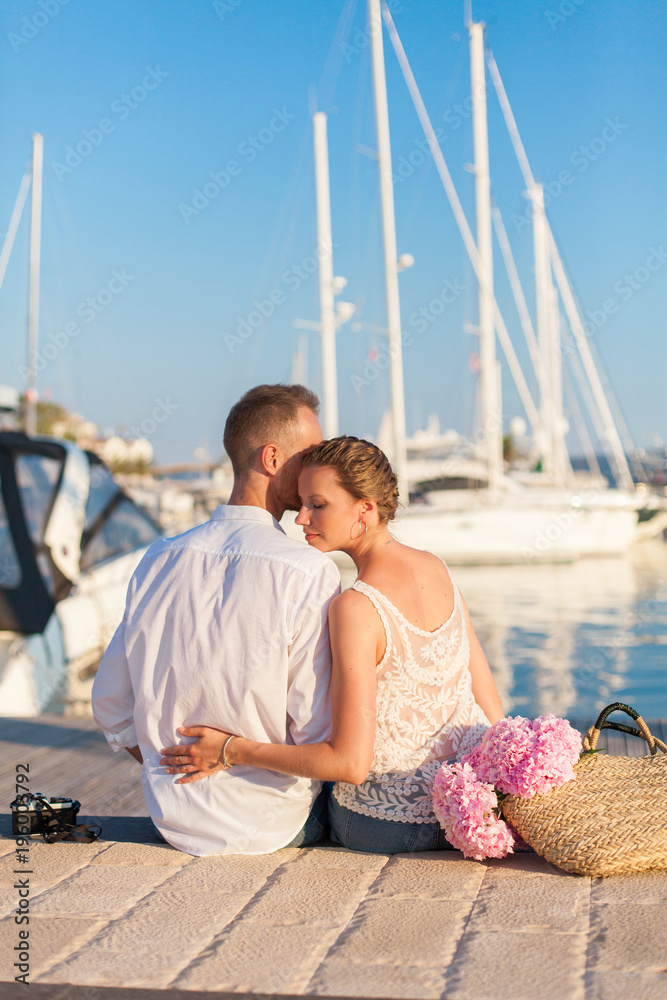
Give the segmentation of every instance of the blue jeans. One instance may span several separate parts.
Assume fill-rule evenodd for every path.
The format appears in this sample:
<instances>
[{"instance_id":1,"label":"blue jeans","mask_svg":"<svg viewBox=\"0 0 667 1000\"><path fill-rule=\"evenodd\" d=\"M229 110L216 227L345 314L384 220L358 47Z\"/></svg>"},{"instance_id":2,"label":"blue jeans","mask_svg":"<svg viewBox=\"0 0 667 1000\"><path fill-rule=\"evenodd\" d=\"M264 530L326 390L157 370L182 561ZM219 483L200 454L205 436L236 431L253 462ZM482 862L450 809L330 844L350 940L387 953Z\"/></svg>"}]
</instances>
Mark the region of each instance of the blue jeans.
<instances>
[{"instance_id":1,"label":"blue jeans","mask_svg":"<svg viewBox=\"0 0 667 1000\"><path fill-rule=\"evenodd\" d=\"M451 849L444 832L438 824L418 823L406 823L379 819L354 812L340 805L332 794L329 803L330 840L351 850L382 854Z\"/></svg>"},{"instance_id":2,"label":"blue jeans","mask_svg":"<svg viewBox=\"0 0 667 1000\"><path fill-rule=\"evenodd\" d=\"M323 786L312 807L309 815L303 827L286 847L307 847L321 840L328 835L328 805L332 783L326 782Z\"/></svg>"}]
</instances>

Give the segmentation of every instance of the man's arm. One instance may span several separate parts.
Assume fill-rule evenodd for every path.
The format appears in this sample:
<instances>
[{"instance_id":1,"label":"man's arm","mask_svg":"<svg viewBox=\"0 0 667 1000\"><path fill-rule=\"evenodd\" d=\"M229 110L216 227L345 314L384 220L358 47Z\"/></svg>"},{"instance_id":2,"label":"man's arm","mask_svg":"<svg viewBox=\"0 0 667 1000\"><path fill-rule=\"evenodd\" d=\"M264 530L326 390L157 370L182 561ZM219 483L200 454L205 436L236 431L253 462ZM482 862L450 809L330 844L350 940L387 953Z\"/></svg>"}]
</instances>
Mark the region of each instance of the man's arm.
<instances>
[{"instance_id":1,"label":"man's arm","mask_svg":"<svg viewBox=\"0 0 667 1000\"><path fill-rule=\"evenodd\" d=\"M133 719L134 703L134 696L125 649L125 617L115 633L100 664L94 681L92 693L92 709L95 720L103 732L111 748L116 752L123 748L127 749L137 761L142 762Z\"/></svg>"},{"instance_id":2,"label":"man's arm","mask_svg":"<svg viewBox=\"0 0 667 1000\"><path fill-rule=\"evenodd\" d=\"M328 562L307 585L297 609L289 652L287 707L289 734L296 745L328 741L331 735L331 650L328 619L329 604L340 592L340 577L334 562Z\"/></svg>"}]
</instances>

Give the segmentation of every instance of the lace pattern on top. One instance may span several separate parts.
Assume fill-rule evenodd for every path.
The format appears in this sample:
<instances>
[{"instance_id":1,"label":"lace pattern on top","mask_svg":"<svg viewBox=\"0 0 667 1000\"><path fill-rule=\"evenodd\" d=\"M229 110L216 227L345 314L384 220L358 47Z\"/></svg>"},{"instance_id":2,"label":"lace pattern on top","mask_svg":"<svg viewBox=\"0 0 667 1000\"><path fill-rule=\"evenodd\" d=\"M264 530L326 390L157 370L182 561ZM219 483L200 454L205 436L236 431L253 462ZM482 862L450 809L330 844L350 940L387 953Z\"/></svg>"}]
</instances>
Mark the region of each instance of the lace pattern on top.
<instances>
[{"instance_id":1,"label":"lace pattern on top","mask_svg":"<svg viewBox=\"0 0 667 1000\"><path fill-rule=\"evenodd\" d=\"M385 654L377 667L376 730L373 758L368 778L359 786L340 782L335 785L333 793L339 804L357 813L398 822L436 823L431 802L433 780L442 761L460 758L478 743L490 723L472 696L469 666L469 644L460 594L454 583L454 608L446 622L433 632L421 630L408 621L379 590L357 580L353 587L371 601L383 624L386 642Z\"/></svg>"}]
</instances>

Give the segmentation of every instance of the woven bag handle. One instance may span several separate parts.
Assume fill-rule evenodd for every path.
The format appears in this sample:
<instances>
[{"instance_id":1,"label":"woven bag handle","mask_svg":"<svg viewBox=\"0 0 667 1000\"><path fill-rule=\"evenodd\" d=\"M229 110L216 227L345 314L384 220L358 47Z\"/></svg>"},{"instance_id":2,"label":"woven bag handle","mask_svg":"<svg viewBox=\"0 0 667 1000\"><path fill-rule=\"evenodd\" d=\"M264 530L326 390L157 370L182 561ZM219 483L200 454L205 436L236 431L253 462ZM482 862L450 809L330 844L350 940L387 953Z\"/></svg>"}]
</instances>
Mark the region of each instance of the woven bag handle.
<instances>
[{"instance_id":1,"label":"woven bag handle","mask_svg":"<svg viewBox=\"0 0 667 1000\"><path fill-rule=\"evenodd\" d=\"M595 724L586 733L583 740L584 750L595 750L602 729L611 729L637 736L644 739L648 745L651 755L655 755L658 749L667 754L667 746L664 742L653 736L644 720L634 709L622 703L613 703L602 710ZM607 722L608 716L616 711L623 711L637 722L637 728L614 722Z\"/></svg>"}]
</instances>

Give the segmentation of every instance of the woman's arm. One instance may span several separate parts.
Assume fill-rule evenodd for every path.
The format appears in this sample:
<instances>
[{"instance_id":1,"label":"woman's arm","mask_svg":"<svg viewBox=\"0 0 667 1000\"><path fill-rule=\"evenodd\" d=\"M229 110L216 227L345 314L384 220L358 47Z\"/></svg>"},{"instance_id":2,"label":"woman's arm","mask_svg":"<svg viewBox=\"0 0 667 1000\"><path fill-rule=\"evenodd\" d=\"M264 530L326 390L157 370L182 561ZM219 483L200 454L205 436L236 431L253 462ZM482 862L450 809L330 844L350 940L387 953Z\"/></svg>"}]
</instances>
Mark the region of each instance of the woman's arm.
<instances>
[{"instance_id":1,"label":"woman's arm","mask_svg":"<svg viewBox=\"0 0 667 1000\"><path fill-rule=\"evenodd\" d=\"M504 717L502 706L490 668L484 652L473 628L467 604L461 596L470 648L470 658L469 665L472 681L472 690L475 700L492 724Z\"/></svg>"},{"instance_id":2,"label":"woman's arm","mask_svg":"<svg viewBox=\"0 0 667 1000\"><path fill-rule=\"evenodd\" d=\"M376 672L378 649L384 642L379 620L368 600L356 591L345 591L330 604L329 621L332 656L332 734L330 742L295 746L254 742L237 736L227 745L226 758L231 765L244 764L308 778L359 784L366 778L372 760L375 734ZM180 728L181 735L199 737L194 744L163 749L160 765L167 765L167 773L184 773L177 783L187 783L198 780L221 768L221 751L228 734L220 730L197 726ZM175 755L188 757L188 762L177 767L169 766Z\"/></svg>"}]
</instances>

